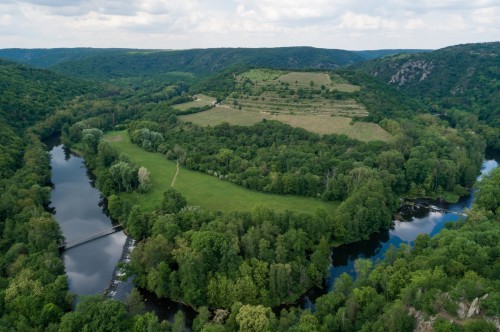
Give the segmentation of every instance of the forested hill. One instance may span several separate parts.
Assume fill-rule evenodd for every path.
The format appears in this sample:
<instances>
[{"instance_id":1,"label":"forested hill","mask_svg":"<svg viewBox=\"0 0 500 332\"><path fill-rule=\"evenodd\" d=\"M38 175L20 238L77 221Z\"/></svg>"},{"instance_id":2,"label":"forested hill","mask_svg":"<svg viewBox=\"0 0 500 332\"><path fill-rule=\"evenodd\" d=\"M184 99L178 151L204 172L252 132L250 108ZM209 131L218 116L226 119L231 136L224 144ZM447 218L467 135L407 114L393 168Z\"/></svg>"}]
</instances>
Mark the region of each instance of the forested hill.
<instances>
[{"instance_id":1,"label":"forested hill","mask_svg":"<svg viewBox=\"0 0 500 332\"><path fill-rule=\"evenodd\" d=\"M0 59L0 179L4 179L11 175L21 165L24 146L22 139L24 129L44 119L58 109L62 108L64 104L79 96L95 91L95 84L78 81L46 70L35 69Z\"/></svg>"},{"instance_id":2,"label":"forested hill","mask_svg":"<svg viewBox=\"0 0 500 332\"><path fill-rule=\"evenodd\" d=\"M129 49L109 49L87 48L73 48L31 49L12 48L10 49L0 49L0 57L9 60L23 64L38 68L49 68L59 63L70 61L80 60L90 56L100 55L104 55L117 52L123 52L132 51Z\"/></svg>"},{"instance_id":3,"label":"forested hill","mask_svg":"<svg viewBox=\"0 0 500 332\"><path fill-rule=\"evenodd\" d=\"M164 75L168 73L177 72L189 73L197 76L214 73L233 66L240 66L263 67L285 69L332 69L342 66L394 53L414 52L414 50L349 51L334 49L324 49L308 47L283 47L279 48L223 48L180 50L176 51L168 50L99 49L87 48L33 49L0 49L0 57L32 66L50 69L73 76L103 80L116 78L154 76Z\"/></svg>"},{"instance_id":4,"label":"forested hill","mask_svg":"<svg viewBox=\"0 0 500 332\"><path fill-rule=\"evenodd\" d=\"M108 54L104 56L97 55L78 61L60 63L52 68L57 71L75 76L100 79L154 75L159 73L178 72L187 72L197 75L203 75L218 72L233 66L248 66L293 69L309 68L330 69L363 60L360 56L347 51L340 50L318 49L306 47L247 49L237 48L199 49L176 51L151 51L119 52Z\"/></svg>"},{"instance_id":5,"label":"forested hill","mask_svg":"<svg viewBox=\"0 0 500 332\"><path fill-rule=\"evenodd\" d=\"M429 52L433 50L423 49L381 49L377 50L368 50L352 51L367 60L375 59L393 55L404 54L411 54L416 53Z\"/></svg>"},{"instance_id":6,"label":"forested hill","mask_svg":"<svg viewBox=\"0 0 500 332\"><path fill-rule=\"evenodd\" d=\"M61 106L63 102L68 101L75 97L91 91L95 88L92 83L83 82L54 73L47 70L36 69L0 59L0 123L8 125L18 129L25 128L44 118L48 114L52 111Z\"/></svg>"},{"instance_id":7,"label":"forested hill","mask_svg":"<svg viewBox=\"0 0 500 332\"><path fill-rule=\"evenodd\" d=\"M369 61L355 65L359 69L376 77L410 95L426 102L432 111L440 114L444 110L455 108L477 115L479 120L487 123L493 127L500 127L500 92L499 88L500 68L500 41L490 43L482 43L458 45L424 53L395 55Z\"/></svg>"}]
</instances>

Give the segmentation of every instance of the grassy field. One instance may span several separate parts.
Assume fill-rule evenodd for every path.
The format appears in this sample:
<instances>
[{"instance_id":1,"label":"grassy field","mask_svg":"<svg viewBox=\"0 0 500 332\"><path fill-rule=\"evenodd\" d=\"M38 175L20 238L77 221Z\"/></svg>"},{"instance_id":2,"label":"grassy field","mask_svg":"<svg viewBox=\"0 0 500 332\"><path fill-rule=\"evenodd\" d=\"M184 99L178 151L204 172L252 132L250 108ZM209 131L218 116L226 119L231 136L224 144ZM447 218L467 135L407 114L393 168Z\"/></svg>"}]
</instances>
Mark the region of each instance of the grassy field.
<instances>
[{"instance_id":1,"label":"grassy field","mask_svg":"<svg viewBox=\"0 0 500 332\"><path fill-rule=\"evenodd\" d=\"M306 72L291 72L282 76L277 79L278 82L282 82L289 83L291 86L308 87L310 86L311 82L313 82L313 86L319 87L319 86L323 85L327 86L331 84L330 76L326 73Z\"/></svg>"},{"instance_id":2,"label":"grassy field","mask_svg":"<svg viewBox=\"0 0 500 332\"><path fill-rule=\"evenodd\" d=\"M196 99L194 101L178 104L173 106L173 108L181 111L185 111L191 108L197 108L206 106L214 104L216 100L214 97L209 96L201 94L200 94L192 96Z\"/></svg>"},{"instance_id":3,"label":"grassy field","mask_svg":"<svg viewBox=\"0 0 500 332\"><path fill-rule=\"evenodd\" d=\"M205 209L213 209L227 212L233 210L250 210L257 206L266 206L279 211L289 210L297 212L313 212L316 208L321 207L332 213L338 204L334 202L326 202L316 199L296 196L267 194L246 189L242 187L206 174L193 171L180 167L174 187L185 196L190 205L198 205ZM176 163L157 153L148 152L131 143L126 131L106 133L105 138L118 152L127 154L133 162L140 166L146 167L149 171L152 184L152 188L147 194L133 193L124 193L123 196L129 198L135 203L140 204L145 210L151 210L160 204L163 197L163 193L171 184L176 171Z\"/></svg>"},{"instance_id":4,"label":"grassy field","mask_svg":"<svg viewBox=\"0 0 500 332\"><path fill-rule=\"evenodd\" d=\"M339 75L315 72L288 72L270 69L253 69L237 76L237 81L242 82L246 79L248 79L258 86L263 86L271 84L277 84L286 83L291 89L306 88L311 88L311 82L313 82L313 87L319 88L323 85L325 89L332 90L336 90L344 92L353 92L358 91L361 87L351 84L339 76Z\"/></svg>"},{"instance_id":5,"label":"grassy field","mask_svg":"<svg viewBox=\"0 0 500 332\"><path fill-rule=\"evenodd\" d=\"M376 123L360 122L356 122L351 125L346 134L347 136L358 140L367 142L376 140L388 142L392 140L394 137Z\"/></svg>"},{"instance_id":6,"label":"grassy field","mask_svg":"<svg viewBox=\"0 0 500 332\"><path fill-rule=\"evenodd\" d=\"M284 74L285 74L285 72L277 70L269 69L252 69L250 70L237 76L237 80L240 81L245 81L243 80L248 79L253 82L257 82L270 81L275 80Z\"/></svg>"},{"instance_id":7,"label":"grassy field","mask_svg":"<svg viewBox=\"0 0 500 332\"><path fill-rule=\"evenodd\" d=\"M233 107L241 107L242 110L253 112L263 112L270 113L291 114L320 115L333 115L351 117L366 117L368 113L363 105L359 104L354 100L331 100L318 97L304 100L298 99L287 99L277 96L271 92L264 92L259 97L251 96L244 96L237 99L233 97L228 98L221 104Z\"/></svg>"},{"instance_id":8,"label":"grassy field","mask_svg":"<svg viewBox=\"0 0 500 332\"><path fill-rule=\"evenodd\" d=\"M179 116L180 121L189 121L201 126L214 126L226 122L233 125L250 126L260 121L265 118L266 119L273 117L271 115L237 110L229 107L219 106L203 112L194 114Z\"/></svg>"},{"instance_id":9,"label":"grassy field","mask_svg":"<svg viewBox=\"0 0 500 332\"><path fill-rule=\"evenodd\" d=\"M352 138L364 141L390 141L393 137L376 123L353 122L352 119L365 117L369 114L364 106L356 101L354 97L350 98L344 94L334 99L329 91L339 91L347 93L352 93L359 90L359 86L353 85L338 75L318 72L289 72L267 69L253 69L236 76L237 89L216 107L203 113L181 116L181 121L189 121L202 126L212 126L225 122L235 125L251 125L264 119L275 120L319 134L344 134Z\"/></svg>"},{"instance_id":10,"label":"grassy field","mask_svg":"<svg viewBox=\"0 0 500 332\"><path fill-rule=\"evenodd\" d=\"M349 137L363 141L372 141L376 140L385 141L390 141L393 137L376 123L357 122L351 124L351 118L339 116L319 115L314 116L308 115L275 114L251 112L242 110L238 110L228 107L217 107L201 113L182 116L179 118L183 121L189 121L201 126L214 126L226 122L233 125L250 126L264 119L280 121L295 127L300 127L312 132L320 134L344 134Z\"/></svg>"},{"instance_id":11,"label":"grassy field","mask_svg":"<svg viewBox=\"0 0 500 332\"><path fill-rule=\"evenodd\" d=\"M326 73L314 72L293 72L285 73L281 71L265 69L253 69L238 76L237 81L245 88L243 93L238 92L228 97L221 103L223 104L248 111L258 112L331 115L353 117L363 117L368 115L366 108L353 99L337 100L323 97L321 92L325 90L335 90L350 93L358 91L361 87L350 84L338 75L330 75ZM299 89L306 90L314 89L318 92L307 98L300 98ZM243 82L245 77L251 81L250 94L248 90L248 82Z\"/></svg>"}]
</instances>

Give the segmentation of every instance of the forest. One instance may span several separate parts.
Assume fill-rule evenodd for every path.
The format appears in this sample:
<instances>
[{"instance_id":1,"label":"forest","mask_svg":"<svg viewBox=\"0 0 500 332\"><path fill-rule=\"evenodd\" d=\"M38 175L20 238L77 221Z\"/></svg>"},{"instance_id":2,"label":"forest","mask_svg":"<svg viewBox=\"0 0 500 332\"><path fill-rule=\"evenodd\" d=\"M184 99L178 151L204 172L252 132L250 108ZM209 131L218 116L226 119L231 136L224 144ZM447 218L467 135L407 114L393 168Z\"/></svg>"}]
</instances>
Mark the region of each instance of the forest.
<instances>
[{"instance_id":1,"label":"forest","mask_svg":"<svg viewBox=\"0 0 500 332\"><path fill-rule=\"evenodd\" d=\"M221 64L212 58L225 49L205 51L209 56L191 53L197 60L188 65L171 59L173 68L164 68L155 63L166 55L153 52L129 57L124 50L75 52L53 50L48 61L40 58L38 66L52 66L50 71L1 60L0 137L0 330L13 331L183 331L188 328L197 331L406 331L429 324L437 331L496 331L493 321L500 311L499 260L500 169L475 184L487 148L497 148L499 110L494 101L498 93L484 85L485 75L469 78L475 96L449 97L428 87L396 88L367 69L401 57L428 57L439 60L449 49L375 59L352 67L334 68L364 59L360 54L308 49L276 49L259 59L254 53L259 50L227 51L233 60ZM367 108L369 116L353 120L377 123L393 136L393 140L364 142L334 134L320 135L270 119L248 126L222 125L204 127L180 120L174 105L190 101L195 93L204 93L222 100L235 91L234 75L253 67L332 70L346 81L361 87L352 97ZM64 237L50 210L51 175L50 158L43 140L58 134L66 145L83 156L95 179L95 184L107 201L107 211L137 243L129 263L123 266L127 276L134 277L134 288L124 302L98 295L84 297L74 306L75 295L68 292L68 280L58 247ZM125 154L120 154L104 136L110 130L125 130L132 143L144 150L176 162L180 167L207 174L255 192L306 197L332 203L333 213L320 208L300 213L259 206L247 211L224 212L192 206L182 193L171 186L151 210L137 204L127 194L146 194L153 184L148 170ZM390 248L383 260L356 259L354 275L343 274L333 282L333 290L317 298L314 310L289 305L314 286L322 289L329 272L331 248L369 238L372 234L389 229L402 199L429 198L453 202L476 188L476 200L466 219L448 225L437 236L419 235L413 244ZM190 323L180 311L170 323L145 310L141 289L195 308L198 316ZM95 65L101 53L139 65L135 67L118 61L113 75ZM160 68L162 73L177 71L196 73L187 80L172 76L167 81L147 75ZM496 51L499 43L454 47L452 52L470 54L469 49ZM276 61L290 52L305 59L294 67ZM340 62L323 67L315 66L333 55ZM490 62L477 60L478 72L490 70ZM467 315L472 303L480 308L481 315ZM342 93L325 93L325 98L342 98ZM453 78L448 69L441 72L442 77Z\"/></svg>"}]
</instances>

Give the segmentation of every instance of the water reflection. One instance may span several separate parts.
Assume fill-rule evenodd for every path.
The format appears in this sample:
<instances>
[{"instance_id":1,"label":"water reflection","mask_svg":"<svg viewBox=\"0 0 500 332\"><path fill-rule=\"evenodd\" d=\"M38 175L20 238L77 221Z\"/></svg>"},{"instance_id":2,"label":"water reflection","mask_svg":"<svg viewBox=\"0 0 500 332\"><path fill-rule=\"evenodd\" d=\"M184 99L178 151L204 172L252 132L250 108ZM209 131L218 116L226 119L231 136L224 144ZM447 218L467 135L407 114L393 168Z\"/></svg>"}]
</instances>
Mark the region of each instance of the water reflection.
<instances>
[{"instance_id":1,"label":"water reflection","mask_svg":"<svg viewBox=\"0 0 500 332\"><path fill-rule=\"evenodd\" d=\"M55 211L55 217L61 228L67 242L111 227L112 223L110 219L104 212L102 208L102 198L99 191L91 186L92 181L89 177L83 159L72 154L60 144L52 148L51 152L52 180L54 186L51 197L51 204ZM69 291L81 295L89 295L103 292L108 286L111 280L117 263L121 256L126 237L121 231L72 248L64 252L64 260L69 282Z\"/></svg>"},{"instance_id":2,"label":"water reflection","mask_svg":"<svg viewBox=\"0 0 500 332\"><path fill-rule=\"evenodd\" d=\"M396 247L403 243L411 245L419 234L428 234L432 237L442 230L446 223L451 222L455 222L464 217L454 212L462 213L465 208L471 208L474 198L474 191L467 197L462 198L459 202L454 204L438 203L429 201L421 200L422 203L431 205L434 204L437 208L446 210L450 212L436 212L424 207L407 207L403 214L405 221L394 221L392 229L371 236L369 240L357 242L352 244L344 245L333 249L332 254L332 264L329 277L326 282L328 290L331 290L335 279L345 272L352 276L355 276L354 261L359 258L368 258L374 261L381 259L390 247L392 245ZM480 175L477 180L479 181L486 175L498 166L498 162L494 160L486 160L483 164Z\"/></svg>"}]
</instances>

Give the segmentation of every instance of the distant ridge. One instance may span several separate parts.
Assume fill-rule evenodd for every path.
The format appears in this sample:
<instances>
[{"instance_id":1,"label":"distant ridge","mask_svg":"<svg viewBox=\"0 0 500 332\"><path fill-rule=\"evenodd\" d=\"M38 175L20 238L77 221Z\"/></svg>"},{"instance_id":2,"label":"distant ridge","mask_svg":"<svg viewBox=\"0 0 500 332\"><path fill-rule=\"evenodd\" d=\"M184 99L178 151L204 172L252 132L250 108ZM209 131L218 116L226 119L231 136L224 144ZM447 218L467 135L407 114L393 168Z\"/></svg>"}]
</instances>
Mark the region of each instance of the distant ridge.
<instances>
[{"instance_id":1,"label":"distant ridge","mask_svg":"<svg viewBox=\"0 0 500 332\"><path fill-rule=\"evenodd\" d=\"M430 49L382 49L378 50L371 50L351 51L359 55L365 59L365 60L369 60L397 54L420 53L429 52L433 51Z\"/></svg>"},{"instance_id":2,"label":"distant ridge","mask_svg":"<svg viewBox=\"0 0 500 332\"><path fill-rule=\"evenodd\" d=\"M107 49L85 48L47 48L49 49L41 48L34 49L14 48L10 48L8 49L0 49L0 58L2 58L39 68L49 68L59 63L70 61L79 60L94 55L127 51L127 49Z\"/></svg>"},{"instance_id":3,"label":"distant ridge","mask_svg":"<svg viewBox=\"0 0 500 332\"><path fill-rule=\"evenodd\" d=\"M112 49L88 48L21 49L20 48L0 49L0 57L35 67L49 69L72 76L103 80L117 78L156 75L168 72L187 72L197 75L203 75L221 71L229 67L240 65L255 67L264 67L286 69L324 69L328 70L382 56L398 53L404 53L405 50L353 51L307 47L279 47L277 48L225 48L174 50ZM408 50L409 53L417 50Z\"/></svg>"}]
</instances>

